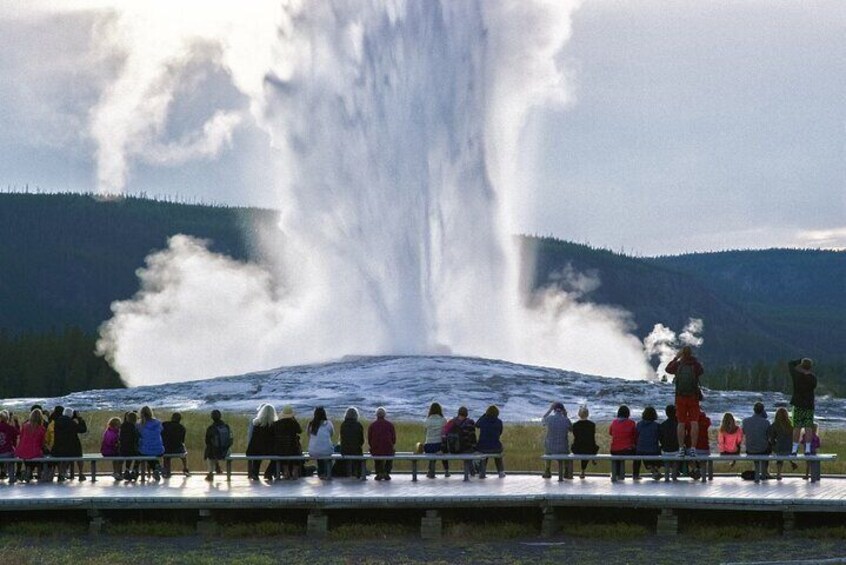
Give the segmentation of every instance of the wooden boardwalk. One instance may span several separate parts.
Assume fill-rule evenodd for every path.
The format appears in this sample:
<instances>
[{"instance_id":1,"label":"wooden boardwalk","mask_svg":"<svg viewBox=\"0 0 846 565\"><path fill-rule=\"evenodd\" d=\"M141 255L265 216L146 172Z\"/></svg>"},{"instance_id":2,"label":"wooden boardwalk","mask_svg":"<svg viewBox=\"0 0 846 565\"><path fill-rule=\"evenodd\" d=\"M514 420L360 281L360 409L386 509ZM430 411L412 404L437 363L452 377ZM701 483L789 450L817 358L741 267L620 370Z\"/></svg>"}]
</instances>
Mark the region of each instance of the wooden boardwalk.
<instances>
[{"instance_id":1,"label":"wooden boardwalk","mask_svg":"<svg viewBox=\"0 0 846 565\"><path fill-rule=\"evenodd\" d=\"M685 479L674 483L655 482L649 479L611 483L606 476L564 481L546 480L537 475L512 474L504 478L491 477L464 482L460 475L412 482L409 475L395 474L391 482L361 481L350 479L320 480L316 478L305 478L298 481L280 481L274 484L248 481L245 476L235 476L230 484L222 476L209 483L199 474L188 478L179 476L157 483L116 483L109 477L101 477L98 482L0 485L0 511L46 510L55 508L87 510L148 509L210 509L288 508L316 510L381 508L436 510L446 508L595 506L670 509L720 509L789 512L846 512L846 478L828 478L818 483L810 483L799 478L789 477L780 482L771 480L758 484L732 477L717 477L709 484Z\"/></svg>"}]
</instances>

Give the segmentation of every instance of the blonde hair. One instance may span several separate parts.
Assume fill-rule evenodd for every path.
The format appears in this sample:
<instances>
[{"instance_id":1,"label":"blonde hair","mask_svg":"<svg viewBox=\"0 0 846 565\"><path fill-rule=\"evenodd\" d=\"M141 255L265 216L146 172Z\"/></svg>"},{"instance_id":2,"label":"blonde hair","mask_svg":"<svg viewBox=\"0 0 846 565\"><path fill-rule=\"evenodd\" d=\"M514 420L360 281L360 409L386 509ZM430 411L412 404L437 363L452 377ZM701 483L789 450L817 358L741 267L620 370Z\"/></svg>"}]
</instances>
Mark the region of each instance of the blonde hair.
<instances>
[{"instance_id":1,"label":"blonde hair","mask_svg":"<svg viewBox=\"0 0 846 565\"><path fill-rule=\"evenodd\" d=\"M31 412L29 419L29 423L32 425L39 426L43 425L44 421L43 415L41 410L36 409Z\"/></svg>"},{"instance_id":2,"label":"blonde hair","mask_svg":"<svg viewBox=\"0 0 846 565\"><path fill-rule=\"evenodd\" d=\"M589 418L590 413L588 408L585 404L578 409L578 415L581 419L585 419Z\"/></svg>"},{"instance_id":3,"label":"blonde hair","mask_svg":"<svg viewBox=\"0 0 846 565\"><path fill-rule=\"evenodd\" d=\"M112 417L114 418L109 419L107 423L107 429L114 427L120 427L121 423L120 419L116 417Z\"/></svg>"},{"instance_id":4,"label":"blonde hair","mask_svg":"<svg viewBox=\"0 0 846 565\"><path fill-rule=\"evenodd\" d=\"M275 409L271 404L264 404L260 410L257 416L253 421L253 426L264 427L272 425L276 421L277 417Z\"/></svg>"},{"instance_id":5,"label":"blonde hair","mask_svg":"<svg viewBox=\"0 0 846 565\"><path fill-rule=\"evenodd\" d=\"M9 419L9 415L7 411L6 410L2 410L1 412L0 410L0 421L8 421Z\"/></svg>"},{"instance_id":6,"label":"blonde hair","mask_svg":"<svg viewBox=\"0 0 846 565\"><path fill-rule=\"evenodd\" d=\"M140 416L142 423L146 423L148 421L153 419L154 417L152 409L148 406L143 406L140 411Z\"/></svg>"}]
</instances>

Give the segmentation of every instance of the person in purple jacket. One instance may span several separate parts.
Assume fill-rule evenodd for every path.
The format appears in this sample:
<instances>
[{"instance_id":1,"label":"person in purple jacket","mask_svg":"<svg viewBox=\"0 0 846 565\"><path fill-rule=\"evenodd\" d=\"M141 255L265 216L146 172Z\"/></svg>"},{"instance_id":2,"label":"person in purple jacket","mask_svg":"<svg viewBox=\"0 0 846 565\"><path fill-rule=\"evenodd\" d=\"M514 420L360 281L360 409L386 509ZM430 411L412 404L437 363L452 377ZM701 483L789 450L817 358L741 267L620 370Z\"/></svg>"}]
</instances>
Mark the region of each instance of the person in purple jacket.
<instances>
[{"instance_id":1,"label":"person in purple jacket","mask_svg":"<svg viewBox=\"0 0 846 565\"><path fill-rule=\"evenodd\" d=\"M475 423L475 427L479 429L479 436L476 446L476 450L482 453L495 454L494 461L499 477L504 479L505 475L503 459L502 455L503 447L500 439L503 431L503 424L499 417L499 409L494 405L490 405L485 412ZM485 478L485 471L487 464L487 458L480 462L480 478Z\"/></svg>"},{"instance_id":2,"label":"person in purple jacket","mask_svg":"<svg viewBox=\"0 0 846 565\"><path fill-rule=\"evenodd\" d=\"M120 451L119 447L121 419L114 417L109 420L103 435L101 445L101 454L105 457L120 457ZM122 479L122 469L123 463L120 459L112 461L114 479L118 481Z\"/></svg>"}]
</instances>

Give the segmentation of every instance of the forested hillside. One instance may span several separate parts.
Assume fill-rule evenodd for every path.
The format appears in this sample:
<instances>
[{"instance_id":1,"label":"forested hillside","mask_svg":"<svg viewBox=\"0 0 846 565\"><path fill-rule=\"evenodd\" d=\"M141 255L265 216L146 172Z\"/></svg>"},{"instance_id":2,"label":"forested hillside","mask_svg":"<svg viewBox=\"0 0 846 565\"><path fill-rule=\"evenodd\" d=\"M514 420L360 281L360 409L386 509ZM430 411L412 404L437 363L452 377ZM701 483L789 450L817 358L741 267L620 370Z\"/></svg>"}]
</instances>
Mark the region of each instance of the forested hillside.
<instances>
[{"instance_id":1,"label":"forested hillside","mask_svg":"<svg viewBox=\"0 0 846 565\"><path fill-rule=\"evenodd\" d=\"M110 303L132 296L139 287L135 272L150 252L165 247L167 238L179 232L211 240L211 249L242 260L261 259L254 243L261 232L273 232L277 214L267 210L178 204L137 198L103 201L81 195L0 194L0 367L29 358L49 358L20 370L0 372L0 396L55 394L97 386L113 386L119 383L91 358L85 362L87 377L81 378L82 354L90 356L98 325L110 317ZM763 387L777 389L785 387L785 360L806 354L817 358L830 383L840 382L846 355L846 253L797 250L743 251L641 259L548 238L520 237L524 258L536 257L526 283L535 288L567 281L559 276L570 268L596 277L601 284L586 297L595 302L619 306L631 312L638 336L643 337L659 322L679 330L691 316L705 320L705 343L700 353L708 368L707 385L731 388Z\"/></svg>"}]
</instances>

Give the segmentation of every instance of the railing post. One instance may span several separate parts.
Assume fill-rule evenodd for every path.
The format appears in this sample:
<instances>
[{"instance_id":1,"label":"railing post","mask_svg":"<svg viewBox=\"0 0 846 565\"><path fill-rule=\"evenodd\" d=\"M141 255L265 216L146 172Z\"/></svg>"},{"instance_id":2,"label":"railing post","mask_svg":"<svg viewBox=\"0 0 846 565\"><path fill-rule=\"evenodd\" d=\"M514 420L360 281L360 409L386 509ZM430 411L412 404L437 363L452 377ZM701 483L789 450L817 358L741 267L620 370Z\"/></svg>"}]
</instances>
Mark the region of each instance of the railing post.
<instances>
[{"instance_id":1,"label":"railing post","mask_svg":"<svg viewBox=\"0 0 846 565\"><path fill-rule=\"evenodd\" d=\"M657 518L656 531L657 535L662 536L674 536L678 534L678 517L673 509L666 508L661 510Z\"/></svg>"},{"instance_id":2,"label":"railing post","mask_svg":"<svg viewBox=\"0 0 846 565\"><path fill-rule=\"evenodd\" d=\"M306 535L309 537L325 537L328 532L328 516L319 509L313 509L308 513Z\"/></svg>"},{"instance_id":3,"label":"railing post","mask_svg":"<svg viewBox=\"0 0 846 565\"><path fill-rule=\"evenodd\" d=\"M102 532L103 527L105 523L104 519L98 510L93 508L89 509L87 513L89 518L89 535L94 536L99 536Z\"/></svg>"},{"instance_id":4,"label":"railing post","mask_svg":"<svg viewBox=\"0 0 846 565\"><path fill-rule=\"evenodd\" d=\"M542 511L543 515L541 533L542 537L551 537L558 533L559 529L559 526L554 506L543 506Z\"/></svg>"},{"instance_id":5,"label":"railing post","mask_svg":"<svg viewBox=\"0 0 846 565\"><path fill-rule=\"evenodd\" d=\"M217 534L217 523L215 522L210 509L199 509L199 518L197 524L197 533L201 535L211 536Z\"/></svg>"}]
</instances>

